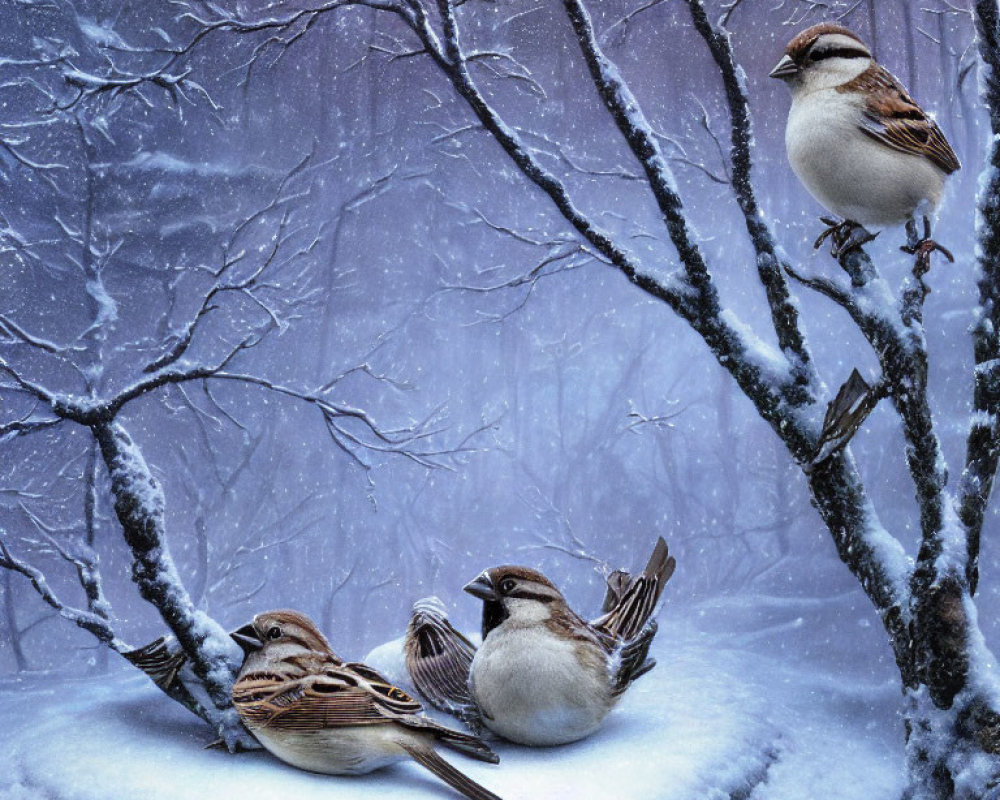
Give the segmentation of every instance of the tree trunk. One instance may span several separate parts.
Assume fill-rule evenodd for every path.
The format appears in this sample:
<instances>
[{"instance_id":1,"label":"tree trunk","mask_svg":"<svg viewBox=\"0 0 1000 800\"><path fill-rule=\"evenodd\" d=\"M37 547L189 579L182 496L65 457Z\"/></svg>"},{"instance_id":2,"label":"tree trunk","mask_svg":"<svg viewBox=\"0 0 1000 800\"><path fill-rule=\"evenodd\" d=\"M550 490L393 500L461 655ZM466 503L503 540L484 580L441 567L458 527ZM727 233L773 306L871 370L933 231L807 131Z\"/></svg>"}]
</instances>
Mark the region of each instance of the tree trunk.
<instances>
[{"instance_id":1,"label":"tree trunk","mask_svg":"<svg viewBox=\"0 0 1000 800\"><path fill-rule=\"evenodd\" d=\"M913 651L918 676L916 685L904 686L903 716L906 728L906 754L909 783L903 800L976 800L997 795L987 793L1000 783L1000 697L988 664L993 660L983 643L971 598L957 576L944 580L923 612L923 625L914 626Z\"/></svg>"},{"instance_id":2,"label":"tree trunk","mask_svg":"<svg viewBox=\"0 0 1000 800\"><path fill-rule=\"evenodd\" d=\"M821 464L808 475L813 502L831 532L842 560L852 570L880 614L900 673L907 741L906 748L908 782L904 800L980 800L1000 777L1000 688L987 665L993 662L977 623L976 611L964 570L954 566L941 568L921 591L909 592L910 565L901 546L882 529L847 457L840 455Z\"/></svg>"},{"instance_id":3,"label":"tree trunk","mask_svg":"<svg viewBox=\"0 0 1000 800\"><path fill-rule=\"evenodd\" d=\"M196 610L179 576L168 548L164 516L165 500L161 486L152 474L141 453L123 426L116 421L99 421L92 428L110 476L114 507L133 557L132 577L144 599L154 605L191 660L194 672L203 684L209 703L204 705L211 722L231 751L247 737L231 701L231 687L241 662L239 649L221 626L205 613Z\"/></svg>"}]
</instances>

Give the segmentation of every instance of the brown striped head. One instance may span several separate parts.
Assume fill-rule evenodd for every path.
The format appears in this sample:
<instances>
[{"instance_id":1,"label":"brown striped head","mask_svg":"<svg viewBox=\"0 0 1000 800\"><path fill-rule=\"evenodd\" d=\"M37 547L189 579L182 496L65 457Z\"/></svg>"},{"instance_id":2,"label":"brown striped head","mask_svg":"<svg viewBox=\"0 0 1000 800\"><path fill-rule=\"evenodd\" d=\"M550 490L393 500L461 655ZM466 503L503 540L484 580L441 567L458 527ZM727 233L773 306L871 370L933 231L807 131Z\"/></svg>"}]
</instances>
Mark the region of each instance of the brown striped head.
<instances>
[{"instance_id":1,"label":"brown striped head","mask_svg":"<svg viewBox=\"0 0 1000 800\"><path fill-rule=\"evenodd\" d=\"M541 573L533 569L521 566L503 565L486 570L463 588L467 592L483 601L482 635L484 640L488 633L509 618L528 623L542 621L551 617L552 607L565 607L565 599L555 586Z\"/></svg>"},{"instance_id":2,"label":"brown striped head","mask_svg":"<svg viewBox=\"0 0 1000 800\"><path fill-rule=\"evenodd\" d=\"M842 73L849 79L869 67L873 59L870 50L856 34L844 26L829 22L818 24L805 29L790 40L781 59L769 75L795 86L811 76L828 74L840 78Z\"/></svg>"},{"instance_id":3,"label":"brown striped head","mask_svg":"<svg viewBox=\"0 0 1000 800\"><path fill-rule=\"evenodd\" d=\"M305 615L293 610L275 610L256 615L252 622L233 633L232 637L248 655L257 651L267 651L272 653L278 650L289 653L305 651L314 653L333 654L329 644L313 622Z\"/></svg>"}]
</instances>

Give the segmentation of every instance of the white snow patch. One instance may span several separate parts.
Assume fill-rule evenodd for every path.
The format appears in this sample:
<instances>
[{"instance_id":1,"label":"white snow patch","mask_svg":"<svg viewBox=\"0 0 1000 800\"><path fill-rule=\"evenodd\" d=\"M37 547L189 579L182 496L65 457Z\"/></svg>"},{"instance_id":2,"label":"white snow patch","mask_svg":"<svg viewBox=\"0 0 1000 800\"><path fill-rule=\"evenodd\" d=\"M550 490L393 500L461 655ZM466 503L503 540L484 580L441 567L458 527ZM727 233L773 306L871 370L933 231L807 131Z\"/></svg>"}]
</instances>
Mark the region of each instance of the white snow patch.
<instances>
[{"instance_id":1,"label":"white snow patch","mask_svg":"<svg viewBox=\"0 0 1000 800\"><path fill-rule=\"evenodd\" d=\"M740 788L753 800L792 800L815 796L830 800L896 800L902 789L902 736L892 711L899 702L899 689L890 683L868 684L831 672L822 661L787 663L780 658L781 631L748 647L723 630L697 630L698 610L671 608L653 647L659 666L632 687L598 732L584 741L556 748L533 749L496 741L501 765L482 764L445 750L446 757L505 800L552 798L649 798L653 800L721 800ZM368 798L458 798L452 791L414 764L401 764L358 778L321 777L289 768L263 751L236 754L204 749L214 732L131 671L99 678L73 681L51 678L0 687L0 797L18 799L44 797L54 800L106 800L125 796L153 800L196 800L207 797L264 800L364 800ZM402 675L399 640L373 650L368 660L395 681Z\"/></svg>"}]
</instances>

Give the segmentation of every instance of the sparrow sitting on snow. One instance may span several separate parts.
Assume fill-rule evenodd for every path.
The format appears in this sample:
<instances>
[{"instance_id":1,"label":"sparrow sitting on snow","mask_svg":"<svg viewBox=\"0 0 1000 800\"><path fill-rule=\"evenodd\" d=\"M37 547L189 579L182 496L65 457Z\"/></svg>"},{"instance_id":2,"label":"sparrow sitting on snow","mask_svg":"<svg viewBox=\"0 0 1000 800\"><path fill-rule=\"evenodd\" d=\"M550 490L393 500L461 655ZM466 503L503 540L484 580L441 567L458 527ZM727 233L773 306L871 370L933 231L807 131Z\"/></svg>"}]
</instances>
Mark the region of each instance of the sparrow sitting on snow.
<instances>
[{"instance_id":1,"label":"sparrow sitting on snow","mask_svg":"<svg viewBox=\"0 0 1000 800\"><path fill-rule=\"evenodd\" d=\"M482 726L507 739L526 745L556 745L578 740L594 732L631 683L656 665L647 655L657 627L652 617L664 587L677 565L660 537L643 573L635 577L619 570L608 578L608 590L601 616L589 623L575 613L555 586L542 574L526 567L502 566L486 570L463 589L483 601L482 645L477 649L448 623L439 600L431 598L416 603L405 643L407 665L417 690L434 706L457 716L475 728Z\"/></svg>"},{"instance_id":2,"label":"sparrow sitting on snow","mask_svg":"<svg viewBox=\"0 0 1000 800\"><path fill-rule=\"evenodd\" d=\"M929 216L941 199L946 177L960 168L959 160L936 123L922 110L893 75L875 61L867 46L853 32L839 25L824 22L802 31L788 43L785 53L769 75L788 84L792 97L785 137L788 157L794 172L817 201L843 221L823 218L830 227L816 241L817 248L827 236L832 236L834 257L875 238L864 227L880 228L906 223L907 243L903 251L918 254L915 269L918 279L927 270L931 251L940 250L952 261L951 254L931 240ZM924 237L918 235L914 218L917 213L924 215Z\"/></svg>"},{"instance_id":3,"label":"sparrow sitting on snow","mask_svg":"<svg viewBox=\"0 0 1000 800\"><path fill-rule=\"evenodd\" d=\"M498 757L477 737L440 726L422 714L422 706L365 664L344 662L332 652L324 637L307 617L294 611L275 611L257 615L252 623L231 634L247 655L231 693L242 722L269 752L285 762L302 769L327 774L362 774L410 757L471 800L500 800L496 795L477 784L437 754L434 744L441 744L483 761L497 763Z\"/></svg>"}]
</instances>

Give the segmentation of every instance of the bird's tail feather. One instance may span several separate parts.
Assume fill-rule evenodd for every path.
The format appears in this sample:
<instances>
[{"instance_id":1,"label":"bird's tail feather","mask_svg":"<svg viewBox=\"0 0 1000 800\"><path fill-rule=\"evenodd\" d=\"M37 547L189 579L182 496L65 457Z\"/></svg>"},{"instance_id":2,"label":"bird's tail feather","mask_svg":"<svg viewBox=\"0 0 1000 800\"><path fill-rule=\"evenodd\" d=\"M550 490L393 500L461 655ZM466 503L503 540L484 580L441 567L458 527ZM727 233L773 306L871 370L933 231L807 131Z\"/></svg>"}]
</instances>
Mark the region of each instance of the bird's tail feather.
<instances>
[{"instance_id":1,"label":"bird's tail feather","mask_svg":"<svg viewBox=\"0 0 1000 800\"><path fill-rule=\"evenodd\" d=\"M665 541L660 536L645 568L639 576L633 578L627 573L620 571L613 574L614 584L609 579L608 596L605 601L606 613L591 623L617 640L629 641L641 633L655 611L665 586L674 572L676 565L675 559L670 555Z\"/></svg>"},{"instance_id":2,"label":"bird's tail feather","mask_svg":"<svg viewBox=\"0 0 1000 800\"><path fill-rule=\"evenodd\" d=\"M462 733L458 731L443 730L439 732L435 732L439 743L478 760L494 764L499 762L499 758L486 742L476 736Z\"/></svg>"},{"instance_id":3,"label":"bird's tail feather","mask_svg":"<svg viewBox=\"0 0 1000 800\"><path fill-rule=\"evenodd\" d=\"M402 743L403 747L413 759L450 786L471 800L502 800L499 797L471 779L444 759L430 747L407 743Z\"/></svg>"},{"instance_id":4,"label":"bird's tail feather","mask_svg":"<svg viewBox=\"0 0 1000 800\"><path fill-rule=\"evenodd\" d=\"M161 637L142 647L122 653L123 657L135 666L147 674L162 691L168 692L181 669L187 661L187 657L173 638Z\"/></svg>"}]
</instances>

